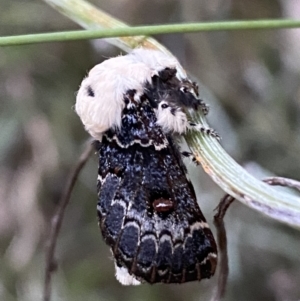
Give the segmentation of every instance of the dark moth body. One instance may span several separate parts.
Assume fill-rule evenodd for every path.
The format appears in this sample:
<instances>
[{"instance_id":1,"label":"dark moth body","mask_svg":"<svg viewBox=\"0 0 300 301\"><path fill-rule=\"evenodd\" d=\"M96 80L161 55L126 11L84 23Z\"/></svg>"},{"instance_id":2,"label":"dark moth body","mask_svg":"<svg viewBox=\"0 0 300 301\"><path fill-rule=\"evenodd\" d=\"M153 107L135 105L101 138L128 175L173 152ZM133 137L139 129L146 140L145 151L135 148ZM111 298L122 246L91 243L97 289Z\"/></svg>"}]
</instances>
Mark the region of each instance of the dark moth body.
<instances>
[{"instance_id":1,"label":"dark moth body","mask_svg":"<svg viewBox=\"0 0 300 301\"><path fill-rule=\"evenodd\" d=\"M198 205L193 187L186 175L186 169L182 161L181 156L173 137L164 133L156 123L155 105L151 95L145 94L139 97L137 102L136 91L128 91L124 97L125 107L122 113L122 120L120 129L111 129L104 133L102 140L98 145L99 159L98 198L98 214L100 227L106 243L110 246L113 253L118 267L124 267L139 280L151 283L161 282L170 283L181 283L211 277L215 271L217 259L216 245L213 236Z\"/></svg>"}]
</instances>

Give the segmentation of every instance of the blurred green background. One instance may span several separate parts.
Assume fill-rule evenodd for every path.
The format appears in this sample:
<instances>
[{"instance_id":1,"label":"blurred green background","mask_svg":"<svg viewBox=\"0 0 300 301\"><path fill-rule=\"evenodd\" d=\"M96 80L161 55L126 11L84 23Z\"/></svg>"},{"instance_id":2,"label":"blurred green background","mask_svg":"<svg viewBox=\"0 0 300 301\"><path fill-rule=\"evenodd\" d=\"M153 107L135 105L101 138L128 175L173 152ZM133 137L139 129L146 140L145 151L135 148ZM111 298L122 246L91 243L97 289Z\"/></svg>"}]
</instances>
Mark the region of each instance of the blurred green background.
<instances>
[{"instance_id":1,"label":"blurred green background","mask_svg":"<svg viewBox=\"0 0 300 301\"><path fill-rule=\"evenodd\" d=\"M74 111L75 95L81 81L91 67L106 58L120 54L120 50L100 40L0 48L0 297L0 301L29 300L41 300L45 262L45 246L49 232L49 222L54 213L69 172L79 156L88 137ZM300 30L290 30L224 32L162 35L156 38L171 50L190 73L200 84L200 94L211 107L209 122L222 136L222 144L232 157L259 178L273 174L299 179L300 158ZM108 248L102 240L96 218L96 188L97 158L94 154L81 173L65 215L56 253L58 269L54 276L52 300L116 301L167 300L210 300L218 278L182 285L142 285L138 287L123 287L115 280L113 264ZM228 234L230 269L226 300L239 300L293 301L300 300L300 232L273 221L235 201L225 218ZM102 9L132 25L247 19L300 17L300 1L294 0L188 0L110 0L92 2ZM0 0L0 36L76 29L80 27L58 13L41 0ZM189 166L201 207L212 227L213 210L224 194L199 167Z\"/></svg>"}]
</instances>

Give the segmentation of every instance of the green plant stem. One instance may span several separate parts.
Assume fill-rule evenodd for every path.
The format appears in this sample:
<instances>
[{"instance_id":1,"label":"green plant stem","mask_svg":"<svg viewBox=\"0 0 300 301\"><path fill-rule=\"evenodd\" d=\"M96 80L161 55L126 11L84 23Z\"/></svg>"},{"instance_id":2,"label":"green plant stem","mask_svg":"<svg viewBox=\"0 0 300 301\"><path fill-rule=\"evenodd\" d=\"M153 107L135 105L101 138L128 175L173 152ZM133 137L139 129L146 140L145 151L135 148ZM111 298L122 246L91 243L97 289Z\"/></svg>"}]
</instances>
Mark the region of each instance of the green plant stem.
<instances>
[{"instance_id":1,"label":"green plant stem","mask_svg":"<svg viewBox=\"0 0 300 301\"><path fill-rule=\"evenodd\" d=\"M152 35L178 33L193 33L203 31L217 31L240 30L269 29L295 28L300 27L300 20L251 20L249 21L231 21L215 22L199 23L177 24L146 26L128 27L100 30L86 30L70 31L51 33L32 34L15 36L1 37L0 40L0 46L12 46L30 44L50 42L66 41L81 40L116 37L135 36L143 35L148 36Z\"/></svg>"}]
</instances>

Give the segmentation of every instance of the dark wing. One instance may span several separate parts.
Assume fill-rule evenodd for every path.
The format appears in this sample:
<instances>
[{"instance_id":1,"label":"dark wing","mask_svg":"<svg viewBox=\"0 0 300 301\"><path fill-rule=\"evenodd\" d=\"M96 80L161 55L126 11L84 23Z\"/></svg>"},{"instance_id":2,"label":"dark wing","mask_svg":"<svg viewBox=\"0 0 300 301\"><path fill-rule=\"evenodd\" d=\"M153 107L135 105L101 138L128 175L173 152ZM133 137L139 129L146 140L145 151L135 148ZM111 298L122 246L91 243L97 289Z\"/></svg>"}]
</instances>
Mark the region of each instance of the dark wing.
<instances>
[{"instance_id":1,"label":"dark wing","mask_svg":"<svg viewBox=\"0 0 300 301\"><path fill-rule=\"evenodd\" d=\"M155 114L146 99L141 104L135 103L133 97L128 97L120 131L110 131L104 136L99 149L98 209L99 223L106 243L111 247L118 266L124 267L139 280L144 280L150 283L160 282L171 283L179 283L207 278L214 274L217 260L217 253L215 241L202 213L198 205L193 187L186 176L186 172L179 153L171 138L167 138L155 124Z\"/></svg>"}]
</instances>

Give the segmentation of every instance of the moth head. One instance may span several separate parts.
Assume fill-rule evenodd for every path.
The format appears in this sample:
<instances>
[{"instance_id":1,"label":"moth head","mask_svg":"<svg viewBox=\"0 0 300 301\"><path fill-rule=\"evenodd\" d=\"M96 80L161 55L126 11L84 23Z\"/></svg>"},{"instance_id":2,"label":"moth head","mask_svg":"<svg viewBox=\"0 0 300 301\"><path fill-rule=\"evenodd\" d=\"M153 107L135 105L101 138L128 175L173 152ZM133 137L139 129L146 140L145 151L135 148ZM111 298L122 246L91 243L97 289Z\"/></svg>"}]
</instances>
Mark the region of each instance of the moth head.
<instances>
[{"instance_id":1,"label":"moth head","mask_svg":"<svg viewBox=\"0 0 300 301\"><path fill-rule=\"evenodd\" d=\"M149 89L150 94L154 95L157 103L161 102L161 97L162 91L167 91L169 95L169 99L180 107L184 107L187 109L192 109L197 110L202 103L202 101L197 97L199 96L198 89L198 85L187 77L181 77L178 73L179 69L167 67L159 71L158 75L153 77L153 85Z\"/></svg>"},{"instance_id":2,"label":"moth head","mask_svg":"<svg viewBox=\"0 0 300 301\"><path fill-rule=\"evenodd\" d=\"M198 89L198 85L194 82L193 82L187 77L182 79L177 77L174 73L172 69L166 69L160 72L160 76L165 83L166 88L169 94L169 99L176 104L181 107L190 108L196 110L198 109L202 102L198 97L199 95Z\"/></svg>"},{"instance_id":3,"label":"moth head","mask_svg":"<svg viewBox=\"0 0 300 301\"><path fill-rule=\"evenodd\" d=\"M187 128L188 122L186 114L182 111L182 108L171 102L166 100L162 100L158 105L157 109L156 110L157 124L162 127L163 131L167 133L174 132L172 133L177 133L181 134L185 132Z\"/></svg>"}]
</instances>

